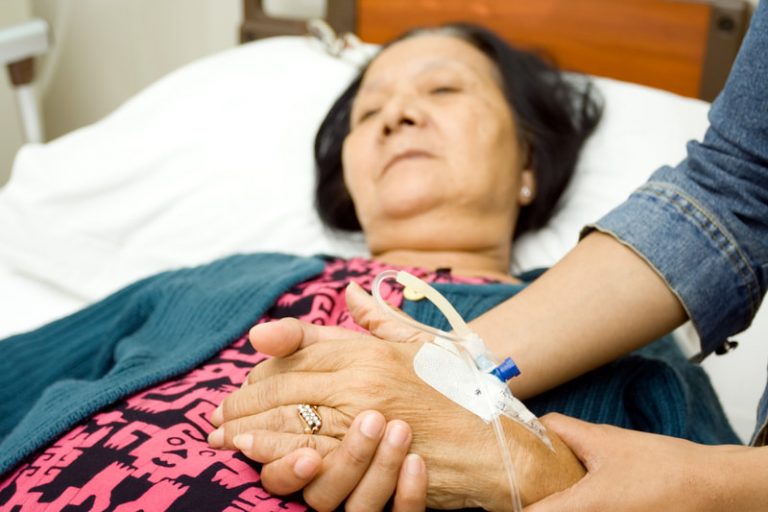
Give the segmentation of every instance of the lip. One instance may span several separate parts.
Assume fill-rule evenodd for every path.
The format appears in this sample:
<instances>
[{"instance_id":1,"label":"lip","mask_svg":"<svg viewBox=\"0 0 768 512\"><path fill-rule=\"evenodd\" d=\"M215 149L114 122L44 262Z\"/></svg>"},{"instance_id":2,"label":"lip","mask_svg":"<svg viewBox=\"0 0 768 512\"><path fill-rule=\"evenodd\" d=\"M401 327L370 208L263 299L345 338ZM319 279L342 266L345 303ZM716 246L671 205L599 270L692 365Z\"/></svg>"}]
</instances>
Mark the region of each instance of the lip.
<instances>
[{"instance_id":1,"label":"lip","mask_svg":"<svg viewBox=\"0 0 768 512\"><path fill-rule=\"evenodd\" d=\"M408 149L397 153L391 158L387 162L382 170L382 174L386 173L388 170L396 164L402 161L411 159L430 158L434 158L434 155L425 150L415 149Z\"/></svg>"}]
</instances>

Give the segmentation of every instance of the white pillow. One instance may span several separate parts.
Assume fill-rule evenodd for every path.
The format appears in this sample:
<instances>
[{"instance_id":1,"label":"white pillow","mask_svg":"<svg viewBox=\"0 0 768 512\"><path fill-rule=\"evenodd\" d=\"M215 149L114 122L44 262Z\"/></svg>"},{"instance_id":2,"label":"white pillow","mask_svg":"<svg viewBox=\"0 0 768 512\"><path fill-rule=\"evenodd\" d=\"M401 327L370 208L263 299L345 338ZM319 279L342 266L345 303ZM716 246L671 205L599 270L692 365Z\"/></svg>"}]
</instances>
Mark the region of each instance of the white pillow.
<instances>
[{"instance_id":1,"label":"white pillow","mask_svg":"<svg viewBox=\"0 0 768 512\"><path fill-rule=\"evenodd\" d=\"M594 76L595 83L605 99L604 115L596 131L586 144L580 157L574 177L561 200L553 219L543 228L534 233L522 235L515 245L513 252L513 267L518 270L541 266L551 266L577 243L580 230L587 224L597 220L611 209L625 200L633 190L646 181L650 174L662 165L675 165L686 156L686 141L702 138L708 125L707 114L710 105L703 101L685 97L639 85Z\"/></svg>"},{"instance_id":2,"label":"white pillow","mask_svg":"<svg viewBox=\"0 0 768 512\"><path fill-rule=\"evenodd\" d=\"M355 74L360 54L348 54L346 59L330 57L315 40L301 37L281 37L237 47L179 69L137 95L104 120L44 145L26 145L18 154L10 181L0 194L0 262L90 301L140 277L169 268L204 262L233 252L274 250L303 254L319 253L366 254L361 240L339 238L323 230L312 208L313 165L312 150L315 129L338 94ZM706 125L707 103L631 84L595 78L606 100L605 119L586 147L575 178L549 227L522 237L513 249L515 270L551 264L575 244L580 228L620 202L659 165L678 161L684 154L685 141L702 135Z\"/></svg>"}]
</instances>

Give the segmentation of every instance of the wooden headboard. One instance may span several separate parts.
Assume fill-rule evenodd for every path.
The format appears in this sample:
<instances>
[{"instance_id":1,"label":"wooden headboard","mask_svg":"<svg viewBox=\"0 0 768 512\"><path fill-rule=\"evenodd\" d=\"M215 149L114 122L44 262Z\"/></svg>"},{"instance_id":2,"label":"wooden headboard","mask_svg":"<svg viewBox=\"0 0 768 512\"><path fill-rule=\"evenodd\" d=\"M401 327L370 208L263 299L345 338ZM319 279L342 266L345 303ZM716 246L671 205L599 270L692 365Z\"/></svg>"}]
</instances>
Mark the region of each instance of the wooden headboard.
<instances>
[{"instance_id":1,"label":"wooden headboard","mask_svg":"<svg viewBox=\"0 0 768 512\"><path fill-rule=\"evenodd\" d=\"M353 32L366 42L383 43L412 27L429 26L452 21L467 21L487 26L516 46L537 50L553 58L562 68L651 86L688 96L711 100L722 88L747 26L750 9L746 0L385 0L327 0L326 20L338 33ZM280 34L305 33L305 21L272 18L265 13L260 0L244 0L244 22L241 29L242 42Z\"/></svg>"}]
</instances>

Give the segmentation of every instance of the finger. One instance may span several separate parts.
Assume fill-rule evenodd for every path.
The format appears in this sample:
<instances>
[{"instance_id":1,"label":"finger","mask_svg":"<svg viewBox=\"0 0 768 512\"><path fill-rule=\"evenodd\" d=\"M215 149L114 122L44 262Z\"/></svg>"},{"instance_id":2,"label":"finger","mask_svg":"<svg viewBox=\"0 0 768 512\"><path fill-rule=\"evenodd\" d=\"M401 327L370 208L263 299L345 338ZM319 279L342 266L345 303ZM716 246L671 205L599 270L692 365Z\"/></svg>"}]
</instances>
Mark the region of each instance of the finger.
<instances>
[{"instance_id":1,"label":"finger","mask_svg":"<svg viewBox=\"0 0 768 512\"><path fill-rule=\"evenodd\" d=\"M241 433L233 439L233 446L250 459L262 463L270 463L286 457L297 450L308 448L322 456L329 454L339 446L341 442L337 439L321 435L311 435L276 432L260 430L255 430Z\"/></svg>"},{"instance_id":2,"label":"finger","mask_svg":"<svg viewBox=\"0 0 768 512\"><path fill-rule=\"evenodd\" d=\"M397 358L401 358L404 364L406 356L411 358L419 346L414 343L412 353L399 344L380 341L376 343L370 343L377 339L371 336L358 333L355 339L326 341L306 348L283 358L274 358L259 364L254 367L248 375L248 385L254 384L274 375L292 372L336 372L345 368L352 367L358 368L374 366L383 361L389 362Z\"/></svg>"},{"instance_id":3,"label":"finger","mask_svg":"<svg viewBox=\"0 0 768 512\"><path fill-rule=\"evenodd\" d=\"M260 363L253 368L247 378L249 385L274 375L289 372L305 371L314 372L332 372L351 365L360 363L359 357L362 351L372 351L369 353L365 353L365 357L389 356L391 351L387 350L385 343L368 343L376 347L365 347L363 342L369 342L377 339L368 335L346 331L346 336L355 336L351 339L339 340L327 340L281 358L274 358Z\"/></svg>"},{"instance_id":4,"label":"finger","mask_svg":"<svg viewBox=\"0 0 768 512\"><path fill-rule=\"evenodd\" d=\"M334 510L354 489L371 463L386 426L386 422L383 416L375 411L366 411L356 417L352 427L339 448L328 455L324 460L323 466L315 478L304 490L304 499L312 507L319 510Z\"/></svg>"},{"instance_id":5,"label":"finger","mask_svg":"<svg viewBox=\"0 0 768 512\"><path fill-rule=\"evenodd\" d=\"M574 510L574 512L597 512L603 510L604 506L598 502L598 494L590 485L595 479L594 472L600 456L596 453L605 442L605 427L601 425L595 425L563 415L555 413L544 415L541 419L545 426L560 437L587 469L588 473L574 485L562 491L553 494L525 508L525 512L554 512L564 510Z\"/></svg>"},{"instance_id":6,"label":"finger","mask_svg":"<svg viewBox=\"0 0 768 512\"><path fill-rule=\"evenodd\" d=\"M387 424L383 439L377 449L369 467L347 500L345 508L349 511L382 510L395 492L400 472L408 452L412 437L410 426L405 422L398 420L393 420Z\"/></svg>"},{"instance_id":7,"label":"finger","mask_svg":"<svg viewBox=\"0 0 768 512\"><path fill-rule=\"evenodd\" d=\"M301 448L275 461L262 466L260 477L263 487L270 493L276 495L287 495L298 491L306 486L322 467L322 458L317 452L309 448Z\"/></svg>"},{"instance_id":8,"label":"finger","mask_svg":"<svg viewBox=\"0 0 768 512\"><path fill-rule=\"evenodd\" d=\"M409 454L406 458L399 475L393 506L393 512L421 512L425 510L426 506L426 495L428 482L427 477L426 465L419 455L415 454Z\"/></svg>"},{"instance_id":9,"label":"finger","mask_svg":"<svg viewBox=\"0 0 768 512\"><path fill-rule=\"evenodd\" d=\"M231 449L235 446L233 440L237 435L254 430L260 430L293 434L305 434L306 423L302 420L296 405L287 405L274 408L257 414L240 417L223 423L215 430L209 434L208 439L210 447ZM321 428L316 432L325 436L340 438L344 436L352 422L352 418L333 408L319 406L316 410L322 422Z\"/></svg>"},{"instance_id":10,"label":"finger","mask_svg":"<svg viewBox=\"0 0 768 512\"><path fill-rule=\"evenodd\" d=\"M323 404L331 407L337 405L329 398L333 391L339 388L339 382L345 382L343 372L333 374L309 372L297 372L270 375L253 384L233 392L222 401L211 416L211 420L216 426L236 419L259 414L274 408L286 405L295 405L300 403Z\"/></svg>"},{"instance_id":11,"label":"finger","mask_svg":"<svg viewBox=\"0 0 768 512\"><path fill-rule=\"evenodd\" d=\"M406 342L429 341L429 335L397 319L388 313L382 310L373 297L355 282L350 282L346 289L345 298L347 306L354 321L375 336L388 341L399 342ZM397 311L405 317L405 312Z\"/></svg>"},{"instance_id":12,"label":"finger","mask_svg":"<svg viewBox=\"0 0 768 512\"><path fill-rule=\"evenodd\" d=\"M321 326L300 321L294 318L284 318L279 320L255 325L249 332L249 339L253 347L259 352L278 357L284 357L293 353L300 349L321 341L359 338L361 333L334 326Z\"/></svg>"}]
</instances>

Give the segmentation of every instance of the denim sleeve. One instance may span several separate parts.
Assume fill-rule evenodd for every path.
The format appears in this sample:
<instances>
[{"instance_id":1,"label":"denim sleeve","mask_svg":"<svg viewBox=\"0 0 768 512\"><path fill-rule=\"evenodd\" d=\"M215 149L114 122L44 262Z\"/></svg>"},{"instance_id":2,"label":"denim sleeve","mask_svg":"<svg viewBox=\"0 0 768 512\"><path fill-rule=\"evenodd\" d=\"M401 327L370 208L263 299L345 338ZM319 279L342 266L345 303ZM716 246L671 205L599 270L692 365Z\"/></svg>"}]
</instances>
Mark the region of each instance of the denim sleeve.
<instances>
[{"instance_id":1,"label":"denim sleeve","mask_svg":"<svg viewBox=\"0 0 768 512\"><path fill-rule=\"evenodd\" d=\"M702 142L688 142L687 158L675 167L664 167L656 171L647 183L634 192L627 201L587 228L584 233L595 229L611 234L634 250L656 270L682 302L701 339L703 355L709 353L726 341L727 337L748 327L766 291L768 262L768 0L763 0L759 4L726 85L708 113L710 125Z\"/></svg>"}]
</instances>

